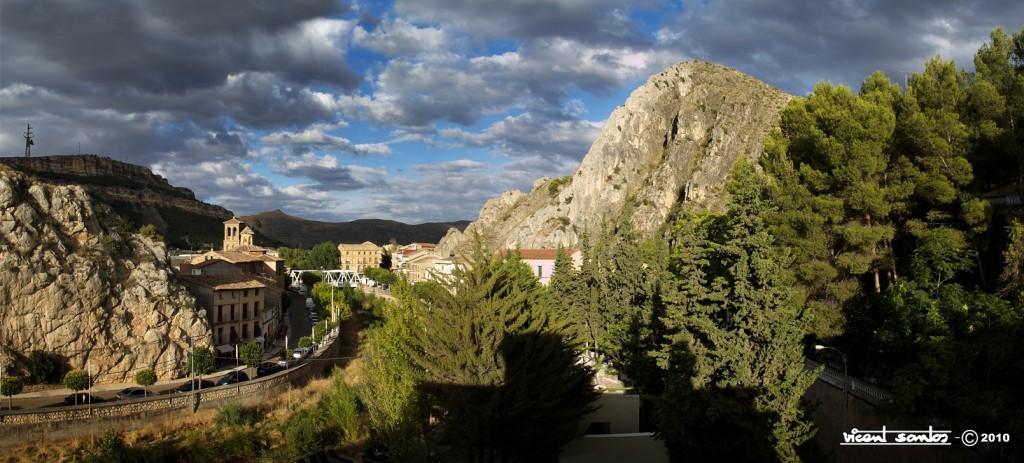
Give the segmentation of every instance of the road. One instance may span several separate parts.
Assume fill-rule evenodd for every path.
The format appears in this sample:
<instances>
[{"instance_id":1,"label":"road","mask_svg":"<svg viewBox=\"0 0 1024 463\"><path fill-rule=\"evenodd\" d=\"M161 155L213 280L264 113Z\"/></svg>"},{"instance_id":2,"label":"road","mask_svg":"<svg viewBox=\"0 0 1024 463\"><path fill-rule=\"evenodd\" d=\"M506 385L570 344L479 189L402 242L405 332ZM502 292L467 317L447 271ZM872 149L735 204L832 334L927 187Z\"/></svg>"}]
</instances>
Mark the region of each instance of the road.
<instances>
[{"instance_id":1,"label":"road","mask_svg":"<svg viewBox=\"0 0 1024 463\"><path fill-rule=\"evenodd\" d=\"M300 337L310 335L312 326L305 305L305 300L307 296L300 295L289 291L290 299L291 297L287 315L289 322L289 349L296 348Z\"/></svg>"},{"instance_id":2,"label":"road","mask_svg":"<svg viewBox=\"0 0 1024 463\"><path fill-rule=\"evenodd\" d=\"M56 389L31 394L27 397L16 397L13 401L14 410L25 409L44 408L64 405L63 401L65 396L70 395L70 390ZM163 395L175 389L189 380L186 378L169 381L164 381L149 388L151 395ZM101 385L102 390L94 391L94 396L105 401L112 400L121 387L110 389L110 385ZM228 371L219 371L203 376L203 380L215 383ZM7 410L8 402L7 397L1 397L0 402L0 410ZM126 383L123 388L138 386Z\"/></svg>"}]
</instances>

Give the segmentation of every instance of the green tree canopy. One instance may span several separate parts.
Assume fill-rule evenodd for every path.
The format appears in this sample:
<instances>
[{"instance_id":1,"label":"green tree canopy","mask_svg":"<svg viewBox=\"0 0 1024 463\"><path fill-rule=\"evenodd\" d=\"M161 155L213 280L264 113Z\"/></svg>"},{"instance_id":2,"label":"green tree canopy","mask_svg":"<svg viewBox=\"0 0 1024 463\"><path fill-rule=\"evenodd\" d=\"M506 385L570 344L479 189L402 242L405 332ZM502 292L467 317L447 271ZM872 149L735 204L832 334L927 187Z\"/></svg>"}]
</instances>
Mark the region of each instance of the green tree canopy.
<instances>
[{"instance_id":1,"label":"green tree canopy","mask_svg":"<svg viewBox=\"0 0 1024 463\"><path fill-rule=\"evenodd\" d=\"M83 369L73 369L66 373L63 378L62 383L65 387L74 391L78 391L86 389L89 387L89 375Z\"/></svg>"},{"instance_id":2,"label":"green tree canopy","mask_svg":"<svg viewBox=\"0 0 1024 463\"><path fill-rule=\"evenodd\" d=\"M804 370L800 326L791 288L789 269L792 258L777 249L762 216L772 209L763 197L763 181L747 161L738 162L732 173L729 185L730 198L725 216L684 215L676 225L671 267L676 279L663 320L668 332L666 344L655 354L666 373L666 391L660 401L660 430L674 459L695 459L701 461L796 461L796 448L814 434L810 423L804 419L806 411L801 403L804 393L814 380L814 374Z\"/></svg>"},{"instance_id":3,"label":"green tree canopy","mask_svg":"<svg viewBox=\"0 0 1024 463\"><path fill-rule=\"evenodd\" d=\"M559 448L573 437L577 420L590 410L589 403L596 397L591 385L593 372L577 363L574 347L567 339L565 326L551 319L545 292L529 269L515 255L497 258L485 253L478 241L466 267L455 271L453 278L445 283L447 291L434 294L438 299L430 301L430 309L419 314L422 324L412 331L408 347L411 362L421 374L420 390L445 412L439 417L442 439L456 454L451 458L476 461L488 454L504 460L536 461L555 457Z\"/></svg>"},{"instance_id":4,"label":"green tree canopy","mask_svg":"<svg viewBox=\"0 0 1024 463\"><path fill-rule=\"evenodd\" d=\"M0 382L0 395L8 396L9 402L9 410L13 408L12 401L12 396L21 393L23 386L20 378L9 376L4 376Z\"/></svg>"},{"instance_id":5,"label":"green tree canopy","mask_svg":"<svg viewBox=\"0 0 1024 463\"><path fill-rule=\"evenodd\" d=\"M136 373L134 377L135 382L139 385L144 387L146 391L146 395L148 395L148 388L154 384L157 379L156 375L152 369L143 369Z\"/></svg>"},{"instance_id":6,"label":"green tree canopy","mask_svg":"<svg viewBox=\"0 0 1024 463\"><path fill-rule=\"evenodd\" d=\"M194 372L199 375L201 379L204 374L208 373L214 369L216 365L216 359L212 350L206 346L196 346L193 353L189 353L189 364L193 369Z\"/></svg>"},{"instance_id":7,"label":"green tree canopy","mask_svg":"<svg viewBox=\"0 0 1024 463\"><path fill-rule=\"evenodd\" d=\"M258 367L263 360L264 349L261 344L252 342L242 345L239 349L239 356L243 363L249 367Z\"/></svg>"}]
</instances>

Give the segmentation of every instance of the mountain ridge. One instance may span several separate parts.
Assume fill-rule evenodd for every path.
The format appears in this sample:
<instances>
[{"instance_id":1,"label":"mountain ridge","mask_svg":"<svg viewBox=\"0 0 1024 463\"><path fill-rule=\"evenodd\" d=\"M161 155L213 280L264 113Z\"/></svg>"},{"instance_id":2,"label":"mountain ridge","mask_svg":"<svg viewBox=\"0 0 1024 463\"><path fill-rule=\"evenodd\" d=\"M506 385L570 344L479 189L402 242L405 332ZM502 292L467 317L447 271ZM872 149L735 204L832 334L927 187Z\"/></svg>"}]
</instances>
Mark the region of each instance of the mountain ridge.
<instances>
[{"instance_id":1,"label":"mountain ridge","mask_svg":"<svg viewBox=\"0 0 1024 463\"><path fill-rule=\"evenodd\" d=\"M468 226L469 221L431 222L416 224L408 224L388 219L359 219L342 222L333 222L314 220L296 217L277 209L239 217L248 225L271 239L279 241L291 247L307 248L324 241L355 243L369 241L379 245L385 244L392 239L399 243L422 242L436 243L451 229L461 230ZM296 233L297 228L302 232Z\"/></svg>"}]
</instances>

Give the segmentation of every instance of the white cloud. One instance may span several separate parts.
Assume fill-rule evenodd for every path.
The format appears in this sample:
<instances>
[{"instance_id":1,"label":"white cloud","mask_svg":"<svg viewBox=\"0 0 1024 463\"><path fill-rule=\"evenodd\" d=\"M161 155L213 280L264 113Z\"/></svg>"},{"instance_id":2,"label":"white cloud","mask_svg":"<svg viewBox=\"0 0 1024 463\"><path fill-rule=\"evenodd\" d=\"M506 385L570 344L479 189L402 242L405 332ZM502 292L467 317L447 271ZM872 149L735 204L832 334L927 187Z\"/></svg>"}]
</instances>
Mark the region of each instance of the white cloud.
<instances>
[{"instance_id":1,"label":"white cloud","mask_svg":"<svg viewBox=\"0 0 1024 463\"><path fill-rule=\"evenodd\" d=\"M448 44L447 34L440 27L419 27L401 18L384 21L371 31L358 26L353 30L352 41L354 45L369 49L379 53L391 56L412 55L427 52L441 52Z\"/></svg>"},{"instance_id":2,"label":"white cloud","mask_svg":"<svg viewBox=\"0 0 1024 463\"><path fill-rule=\"evenodd\" d=\"M328 131L348 125L342 121L341 123L317 123L297 132L284 131L274 132L260 138L260 142L264 147L273 148L286 148L296 153L308 152L314 149L322 151L339 151L359 155L373 154L384 155L392 153L390 147L383 143L354 143L349 139L328 133Z\"/></svg>"}]
</instances>

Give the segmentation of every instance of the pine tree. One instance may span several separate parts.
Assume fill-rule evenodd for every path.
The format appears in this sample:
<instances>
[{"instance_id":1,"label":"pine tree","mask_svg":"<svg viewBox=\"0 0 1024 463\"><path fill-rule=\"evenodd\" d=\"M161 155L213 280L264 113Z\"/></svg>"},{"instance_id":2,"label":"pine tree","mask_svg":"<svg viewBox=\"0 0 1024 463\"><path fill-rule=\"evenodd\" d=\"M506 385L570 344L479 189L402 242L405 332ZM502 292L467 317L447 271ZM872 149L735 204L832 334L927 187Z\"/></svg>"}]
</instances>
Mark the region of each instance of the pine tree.
<instances>
[{"instance_id":1,"label":"pine tree","mask_svg":"<svg viewBox=\"0 0 1024 463\"><path fill-rule=\"evenodd\" d=\"M589 403L597 396L591 386L593 372L578 364L574 346L568 340L566 327L552 319L546 292L527 267L514 255L498 258L485 254L479 241L465 268L454 272L453 278L445 283L447 291L438 293L429 310L420 314L422 325L412 332L408 347L411 361L422 373L421 389L442 412L437 415L443 442L453 451L451 457L474 462L544 460L557 455L558 448L573 437L577 420L590 410Z\"/></svg>"},{"instance_id":2,"label":"pine tree","mask_svg":"<svg viewBox=\"0 0 1024 463\"><path fill-rule=\"evenodd\" d=\"M742 160L733 170L728 211L724 216L707 218L688 216L678 223L671 266L677 281L664 318L668 341L656 355L666 372L666 392L659 401L661 433L674 459L741 461L796 461L796 447L814 435L811 425L804 420L803 395L815 377L804 369L800 331L788 274L791 257L777 249L762 217L771 207L762 197L762 182L750 164Z\"/></svg>"}]
</instances>

